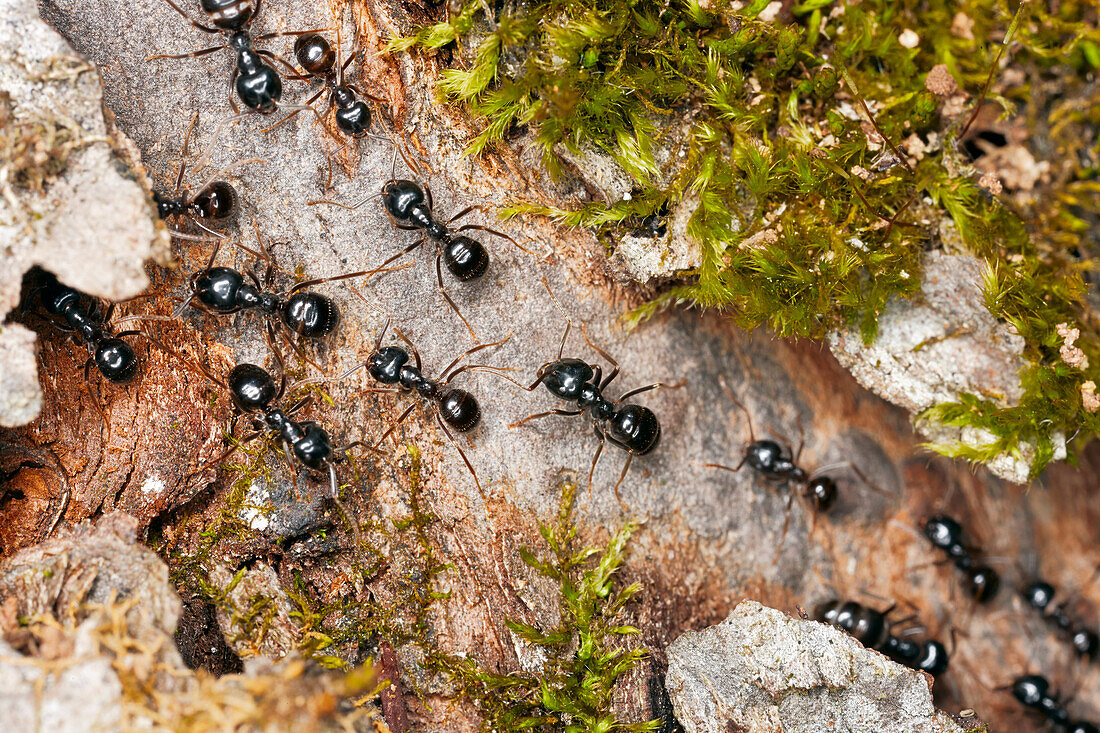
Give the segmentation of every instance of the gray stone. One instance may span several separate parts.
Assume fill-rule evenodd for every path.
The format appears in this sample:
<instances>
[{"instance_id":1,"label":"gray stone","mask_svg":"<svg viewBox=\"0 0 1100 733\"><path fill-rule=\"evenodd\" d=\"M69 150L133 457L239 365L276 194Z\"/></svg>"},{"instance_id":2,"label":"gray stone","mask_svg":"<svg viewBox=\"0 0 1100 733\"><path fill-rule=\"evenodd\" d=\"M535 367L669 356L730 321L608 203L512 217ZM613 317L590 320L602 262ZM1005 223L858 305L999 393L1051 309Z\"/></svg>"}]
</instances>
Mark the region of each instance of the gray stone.
<instances>
[{"instance_id":1,"label":"gray stone","mask_svg":"<svg viewBox=\"0 0 1100 733\"><path fill-rule=\"evenodd\" d=\"M139 294L148 284L142 264L153 254L164 259L169 241L145 189L135 178L129 147L103 113L101 84L95 67L73 51L66 41L38 17L38 5L32 0L0 0L0 253L0 321L19 303L23 274L36 264L55 273L62 282L98 297L116 300ZM36 417L42 394L29 391L25 378L14 384L5 379L0 388L16 391L0 393L0 425L23 424ZM0 350L0 373L15 369L24 375L30 344L25 349Z\"/></svg>"},{"instance_id":2,"label":"gray stone","mask_svg":"<svg viewBox=\"0 0 1100 733\"><path fill-rule=\"evenodd\" d=\"M930 676L897 664L878 653L862 647L854 638L835 628L816 622L799 620L753 601L742 601L724 622L697 632L686 632L669 646L666 685L678 719L688 733L818 733L842 730L851 733L956 733L962 730L932 704Z\"/></svg>"},{"instance_id":3,"label":"gray stone","mask_svg":"<svg viewBox=\"0 0 1100 733\"><path fill-rule=\"evenodd\" d=\"M879 318L878 334L873 343L865 345L857 327L831 333L828 341L835 356L861 384L887 400L916 414L938 403L957 401L963 392L984 396L1007 408L1017 404L1023 391L1019 372L1028 365L1023 358L1024 340L1010 325L996 320L985 306L982 286L984 263L972 256L931 252L925 255L921 294L914 302L893 298ZM978 446L992 442L996 436L975 428L962 429L921 421L918 427L935 445L950 446L956 443ZM987 465L992 472L1011 481L1026 483L1035 448L1031 445L1020 445L1020 459L1005 452ZM1065 458L1064 438L1056 437L1056 459Z\"/></svg>"},{"instance_id":4,"label":"gray stone","mask_svg":"<svg viewBox=\"0 0 1100 733\"><path fill-rule=\"evenodd\" d=\"M39 387L35 354L35 334L18 324L0 325L0 427L12 427L28 423L39 414L42 404L42 395Z\"/></svg>"}]
</instances>

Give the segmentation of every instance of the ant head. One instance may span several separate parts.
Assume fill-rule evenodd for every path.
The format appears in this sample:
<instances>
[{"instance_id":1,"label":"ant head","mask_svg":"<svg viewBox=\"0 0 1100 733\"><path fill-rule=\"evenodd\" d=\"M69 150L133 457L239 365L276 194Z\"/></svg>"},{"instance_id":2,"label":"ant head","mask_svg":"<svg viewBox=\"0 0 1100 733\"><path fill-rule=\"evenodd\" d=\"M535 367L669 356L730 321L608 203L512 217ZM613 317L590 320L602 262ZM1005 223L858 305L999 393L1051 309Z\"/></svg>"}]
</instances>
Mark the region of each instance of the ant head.
<instances>
[{"instance_id":1,"label":"ant head","mask_svg":"<svg viewBox=\"0 0 1100 733\"><path fill-rule=\"evenodd\" d=\"M308 338L320 338L332 332L339 322L339 310L331 299L323 295L307 291L299 291L290 296L283 306L282 317L285 324L293 332Z\"/></svg>"},{"instance_id":2,"label":"ant head","mask_svg":"<svg viewBox=\"0 0 1100 733\"><path fill-rule=\"evenodd\" d=\"M481 414L479 404L472 394L464 390L456 388L451 388L440 393L438 400L438 408L441 418L449 425L459 432L467 432L476 426L480 420Z\"/></svg>"},{"instance_id":3,"label":"ant head","mask_svg":"<svg viewBox=\"0 0 1100 733\"><path fill-rule=\"evenodd\" d=\"M38 293L44 307L51 315L60 315L69 307L80 302L82 297L80 292L61 284L53 274L45 271L38 271L42 273L41 282Z\"/></svg>"},{"instance_id":4,"label":"ant head","mask_svg":"<svg viewBox=\"0 0 1100 733\"><path fill-rule=\"evenodd\" d=\"M946 550L961 543L963 532L961 524L946 516L938 515L929 518L925 523L923 530L925 535L934 546Z\"/></svg>"},{"instance_id":5,"label":"ant head","mask_svg":"<svg viewBox=\"0 0 1100 733\"><path fill-rule=\"evenodd\" d=\"M275 380L267 371L258 366L247 363L242 363L234 367L229 374L228 385L234 404L244 412L252 412L266 409L276 395L278 389Z\"/></svg>"},{"instance_id":6,"label":"ant head","mask_svg":"<svg viewBox=\"0 0 1100 733\"><path fill-rule=\"evenodd\" d=\"M481 277L486 272L489 265L489 256L484 246L479 242L468 237L459 235L449 239L443 247L442 255L443 261L448 270L460 281L468 281Z\"/></svg>"},{"instance_id":7,"label":"ant head","mask_svg":"<svg viewBox=\"0 0 1100 733\"><path fill-rule=\"evenodd\" d=\"M254 16L257 3L255 0L200 0L201 8L215 26L226 31L239 31L246 27L251 21Z\"/></svg>"},{"instance_id":8,"label":"ant head","mask_svg":"<svg viewBox=\"0 0 1100 733\"><path fill-rule=\"evenodd\" d=\"M1039 675L1026 675L1016 679L1011 686L1013 696L1022 704L1029 707L1036 707L1048 694L1050 685L1046 678Z\"/></svg>"},{"instance_id":9,"label":"ant head","mask_svg":"<svg viewBox=\"0 0 1100 733\"><path fill-rule=\"evenodd\" d=\"M967 581L971 597L978 603L986 603L994 598L999 588L999 574L991 568L983 565L970 569L967 574Z\"/></svg>"},{"instance_id":10,"label":"ant head","mask_svg":"<svg viewBox=\"0 0 1100 733\"><path fill-rule=\"evenodd\" d=\"M922 670L937 678L948 670L949 658L946 647L940 641L930 640L921 644L921 654L916 663L917 668Z\"/></svg>"},{"instance_id":11,"label":"ant head","mask_svg":"<svg viewBox=\"0 0 1100 733\"><path fill-rule=\"evenodd\" d=\"M314 470L321 470L332 454L331 440L327 432L317 424L312 422L300 424L304 434L302 438L293 443L292 449L296 457L305 465Z\"/></svg>"},{"instance_id":12,"label":"ant head","mask_svg":"<svg viewBox=\"0 0 1100 733\"><path fill-rule=\"evenodd\" d=\"M1074 631L1071 637L1071 642L1078 654L1090 660L1095 658L1100 650L1100 637L1094 632L1090 630L1082 628Z\"/></svg>"},{"instance_id":13,"label":"ant head","mask_svg":"<svg viewBox=\"0 0 1100 733\"><path fill-rule=\"evenodd\" d=\"M813 618L820 622L832 625L836 625L836 619L842 603L839 599L830 599L817 605L814 610L813 614Z\"/></svg>"},{"instance_id":14,"label":"ant head","mask_svg":"<svg viewBox=\"0 0 1100 733\"><path fill-rule=\"evenodd\" d=\"M238 295L244 283L244 276L238 271L231 268L218 266L209 268L196 272L191 279L191 288L195 297L203 306L216 313L231 313L239 310Z\"/></svg>"},{"instance_id":15,"label":"ant head","mask_svg":"<svg viewBox=\"0 0 1100 733\"><path fill-rule=\"evenodd\" d=\"M593 379L594 372L591 366L582 360L571 358L567 358L549 363L540 368L537 375L550 392L561 399L570 400L578 400L585 385Z\"/></svg>"},{"instance_id":16,"label":"ant head","mask_svg":"<svg viewBox=\"0 0 1100 733\"><path fill-rule=\"evenodd\" d=\"M397 384L400 380L401 370L409 360L409 354L402 348L395 346L387 346L378 349L369 356L368 363L368 371L373 379L383 384Z\"/></svg>"},{"instance_id":17,"label":"ant head","mask_svg":"<svg viewBox=\"0 0 1100 733\"><path fill-rule=\"evenodd\" d=\"M782 447L774 441L765 439L752 442L745 449L745 460L752 468L766 475L775 472L777 466L784 458L784 453Z\"/></svg>"},{"instance_id":18,"label":"ant head","mask_svg":"<svg viewBox=\"0 0 1100 733\"><path fill-rule=\"evenodd\" d=\"M384 184L382 191L383 201L387 212L395 219L399 221L407 221L412 217L414 209L425 205L426 197L423 188L415 182L406 180L390 180Z\"/></svg>"},{"instance_id":19,"label":"ant head","mask_svg":"<svg viewBox=\"0 0 1100 733\"><path fill-rule=\"evenodd\" d=\"M336 63L336 54L329 42L322 35L315 33L311 33L299 37L294 45L294 54L300 66L311 75L322 76L332 71Z\"/></svg>"},{"instance_id":20,"label":"ant head","mask_svg":"<svg viewBox=\"0 0 1100 733\"><path fill-rule=\"evenodd\" d=\"M235 215L237 208L237 195L235 189L228 183L224 181L213 181L192 198L190 206L192 210L199 218L208 219L225 219Z\"/></svg>"},{"instance_id":21,"label":"ant head","mask_svg":"<svg viewBox=\"0 0 1100 733\"><path fill-rule=\"evenodd\" d=\"M341 131L354 138L362 138L369 132L371 120L371 114L369 106L361 100L355 99L349 90L343 87L339 87L333 93L333 98L336 106L335 117L336 122Z\"/></svg>"},{"instance_id":22,"label":"ant head","mask_svg":"<svg viewBox=\"0 0 1100 733\"><path fill-rule=\"evenodd\" d=\"M263 114L269 114L275 111L282 94L282 82L276 71L266 64L257 61L253 70L239 75L236 81L236 91L242 103L248 108Z\"/></svg>"},{"instance_id":23,"label":"ant head","mask_svg":"<svg viewBox=\"0 0 1100 733\"><path fill-rule=\"evenodd\" d=\"M114 383L124 383L130 381L137 372L139 361L132 347L123 340L116 338L108 338L102 340L96 345L94 353L95 364L104 377Z\"/></svg>"},{"instance_id":24,"label":"ant head","mask_svg":"<svg viewBox=\"0 0 1100 733\"><path fill-rule=\"evenodd\" d=\"M1052 602L1056 592L1053 586L1041 580L1038 580L1029 584L1020 590L1020 594L1026 603L1032 607L1041 611L1046 609Z\"/></svg>"},{"instance_id":25,"label":"ant head","mask_svg":"<svg viewBox=\"0 0 1100 733\"><path fill-rule=\"evenodd\" d=\"M661 429L658 418L649 408L640 405L628 404L623 406L613 414L608 424L609 437L632 454L645 455L655 449L661 436Z\"/></svg>"},{"instance_id":26,"label":"ant head","mask_svg":"<svg viewBox=\"0 0 1100 733\"><path fill-rule=\"evenodd\" d=\"M826 511L832 506L837 497L837 487L835 481L831 478L824 476L820 476L812 479L806 484L806 495L815 509L821 511Z\"/></svg>"}]
</instances>

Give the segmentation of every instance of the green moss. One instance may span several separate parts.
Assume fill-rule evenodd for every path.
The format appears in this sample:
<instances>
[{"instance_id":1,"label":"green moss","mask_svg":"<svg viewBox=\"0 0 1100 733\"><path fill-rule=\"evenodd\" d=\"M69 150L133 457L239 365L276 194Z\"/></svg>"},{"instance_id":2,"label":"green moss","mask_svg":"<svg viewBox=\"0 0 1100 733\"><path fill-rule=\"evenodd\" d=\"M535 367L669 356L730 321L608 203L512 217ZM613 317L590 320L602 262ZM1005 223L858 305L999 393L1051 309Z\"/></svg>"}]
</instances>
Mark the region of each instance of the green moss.
<instances>
[{"instance_id":1,"label":"green moss","mask_svg":"<svg viewBox=\"0 0 1100 733\"><path fill-rule=\"evenodd\" d=\"M1100 431L1100 414L1085 411L1080 388L1087 380L1100 381L1097 323L1085 300L1076 240L1100 215L1099 93L1086 82L1100 64L1100 27L1095 6L1082 0L1059 3L1054 13L1042 4L937 0L806 0L789 7L794 19L785 25L756 18L769 2L757 0L734 12L727 2L632 0L539 0L508 6L487 23L482 0L469 0L456 17L390 42L393 52L470 44L440 79L439 92L485 119L468 151L477 155L528 126L549 173L563 172L562 152L592 146L612 157L636 182L630 200L592 203L571 211L518 201L505 214L542 214L572 226L590 227L612 242L640 218L684 202L693 207L687 232L702 245L701 262L628 317L635 323L672 304L724 310L745 327L768 326L780 335L820 337L838 326L855 325L871 341L886 300L919 292L923 252L954 245L954 234L944 239L942 221L955 230L963 248L988 262L987 301L992 313L1014 325L1027 342L1024 398L1017 407L1003 408L979 395L931 409L923 418L985 428L996 437L988 446L959 446L956 453L982 462L1025 441L1038 446L1035 473L1051 458L1056 433L1088 438ZM974 102L990 87L1009 36L1011 65L1026 81L990 98L1010 112L1022 104L1031 122L1043 120L1056 160L1068 159L1030 199L991 196L977 185L979 174L957 150L971 115L944 119L942 102L923 86L932 67L943 63ZM1060 359L1055 325L1064 322L1080 326L1091 369L1071 369ZM931 146L919 161L900 155L899 146L914 133ZM920 44L910 49L898 40L903 29L914 29ZM970 20L969 32L950 30L959 11Z\"/></svg>"},{"instance_id":2,"label":"green moss","mask_svg":"<svg viewBox=\"0 0 1100 733\"><path fill-rule=\"evenodd\" d=\"M578 529L572 519L576 484L564 483L557 521L540 528L549 550L542 558L525 547L519 553L526 564L558 586L559 622L546 630L516 619L506 619L506 627L542 653L545 661L539 673L513 672L502 674L466 657L461 658L429 649L425 665L447 675L457 687L460 697L474 701L484 718L482 730L503 731L519 730L618 733L655 730L659 722L625 723L618 718L611 705L618 680L645 658L644 650L622 646L622 638L639 632L622 621L624 607L642 591L638 583L621 587L615 577L624 560L627 542L639 525L630 521L618 530L604 548L584 547L577 542Z\"/></svg>"}]
</instances>

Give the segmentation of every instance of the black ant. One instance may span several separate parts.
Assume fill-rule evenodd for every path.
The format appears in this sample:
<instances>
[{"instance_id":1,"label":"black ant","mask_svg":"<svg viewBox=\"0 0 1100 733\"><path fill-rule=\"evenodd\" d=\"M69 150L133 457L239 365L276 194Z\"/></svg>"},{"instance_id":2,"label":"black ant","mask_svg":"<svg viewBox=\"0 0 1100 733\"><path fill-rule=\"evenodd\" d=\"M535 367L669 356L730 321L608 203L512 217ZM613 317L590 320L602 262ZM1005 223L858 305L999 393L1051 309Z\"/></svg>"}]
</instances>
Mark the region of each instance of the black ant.
<instances>
[{"instance_id":1,"label":"black ant","mask_svg":"<svg viewBox=\"0 0 1100 733\"><path fill-rule=\"evenodd\" d=\"M1067 608L1070 603L1069 599L1057 605L1052 605L1056 591L1053 586L1043 580L1037 580L1021 589L1021 595L1027 604L1041 613L1046 621L1068 637L1077 654L1090 660L1094 659L1100 649L1100 637L1094 632L1083 627L1069 615Z\"/></svg>"},{"instance_id":2,"label":"black ant","mask_svg":"<svg viewBox=\"0 0 1100 733\"><path fill-rule=\"evenodd\" d=\"M183 179L186 168L186 161L190 139L199 114L195 113L186 134L181 152L181 160L173 192L154 192L153 196L160 218L167 220L172 217L184 217L206 232L219 238L224 235L212 229L203 222L222 222L232 219L238 211L236 191L231 184L218 178L233 168L244 163L259 161L254 159L236 161L224 167L212 175L193 193L183 188ZM173 229L172 235L179 238L207 241L204 237L195 237Z\"/></svg>"},{"instance_id":3,"label":"black ant","mask_svg":"<svg viewBox=\"0 0 1100 733\"><path fill-rule=\"evenodd\" d=\"M294 48L295 57L304 72L297 78L306 79L319 79L322 83L321 89L304 103L304 107L312 109L311 105L328 90L330 108L335 108L335 119L337 126L344 134L357 139L369 136L371 117L370 107L356 96L361 95L376 101L382 101L352 85L345 83L344 73L356 55L351 55L341 64L339 58L339 29L337 26L337 46L335 50L326 38L316 32L303 35L296 40ZM267 130L274 129L297 115L300 110L296 110Z\"/></svg>"},{"instance_id":4,"label":"black ant","mask_svg":"<svg viewBox=\"0 0 1100 733\"><path fill-rule=\"evenodd\" d=\"M269 291L273 268L269 267L263 285L251 270L246 276L253 282L245 282L246 275L233 268L221 266L214 267L213 263L220 247L219 240L204 268L192 274L189 283L191 293L176 310L177 317L189 305L196 301L203 309L219 314L231 314L247 309L256 309L269 318L277 318L293 333L306 338L321 338L332 332L339 323L339 310L335 302L327 296L303 289L322 283L347 277L368 276L381 270L362 271L343 276L315 279L295 284L285 295ZM260 254L238 244L242 249L270 259L269 255ZM264 248L257 229L257 239Z\"/></svg>"},{"instance_id":5,"label":"black ant","mask_svg":"<svg viewBox=\"0 0 1100 733\"><path fill-rule=\"evenodd\" d=\"M977 603L986 603L994 598L999 588L999 574L988 565L978 565L971 548L963 543L964 532L960 524L950 517L938 515L930 518L925 522L923 529L925 535L933 545L946 553L949 559L965 576L969 594Z\"/></svg>"},{"instance_id":6,"label":"black ant","mask_svg":"<svg viewBox=\"0 0 1100 733\"><path fill-rule=\"evenodd\" d=\"M228 390L236 410L252 418L252 433L234 441L233 447L207 464L219 463L238 449L266 432L273 433L280 443L288 463L293 467L295 461L312 471L327 474L329 478L329 497L348 520L359 544L357 524L347 511L339 497L339 487L334 463L337 455L344 455L354 444L335 450L328 432L317 423L296 421L293 416L309 404L313 398L307 395L285 410L271 404L282 398L286 390L286 374L281 357L272 339L270 344L281 367L281 376L278 384L268 371L254 364L242 363L234 366L224 383L199 364L198 367L205 376L219 386ZM274 337L269 325L269 340Z\"/></svg>"},{"instance_id":7,"label":"black ant","mask_svg":"<svg viewBox=\"0 0 1100 733\"><path fill-rule=\"evenodd\" d=\"M99 313L98 301L83 293L60 283L52 273L45 273L38 293L47 312L54 317L59 328L75 332L76 338L86 346L91 354L84 367L86 380L93 362L105 379L117 384L127 383L136 375L140 362L134 350L122 337L133 335L141 335L141 331L125 331L112 336L105 324L110 320L114 307L113 302L105 314Z\"/></svg>"},{"instance_id":8,"label":"black ant","mask_svg":"<svg viewBox=\"0 0 1100 733\"><path fill-rule=\"evenodd\" d=\"M506 239L525 253L534 255L508 235L483 225L467 224L451 231L448 226L473 211L485 209L478 205L469 206L443 222L434 218L432 194L428 184L392 178L394 171L391 163L391 179L384 184L380 194L387 212L398 228L404 230L422 230L424 235L382 263L379 270L416 249L429 239L437 244L436 266L438 287L445 300L466 326L474 340L478 340L475 332L444 288L441 270L444 264L456 279L465 282L479 278L485 274L489 265L489 256L485 247L478 241L460 234L465 231L474 230L484 231ZM310 204L328 203L355 210L373 195L350 206L327 200L315 201ZM394 164L396 160L397 149L395 149ZM405 160L413 168L412 162Z\"/></svg>"},{"instance_id":9,"label":"black ant","mask_svg":"<svg viewBox=\"0 0 1100 733\"><path fill-rule=\"evenodd\" d=\"M1016 679L1011 686L1013 696L1023 705L1041 713L1052 723L1068 733L1100 733L1100 728L1090 722L1080 721L1071 721L1068 711L1064 709L1057 693L1050 693L1050 684L1047 679L1039 675L1025 675Z\"/></svg>"},{"instance_id":10,"label":"black ant","mask_svg":"<svg viewBox=\"0 0 1100 733\"><path fill-rule=\"evenodd\" d=\"M768 439L756 439L751 416L747 408L727 386L724 379L720 377L719 384L728 397L745 415L749 427L750 441L744 448L741 459L734 467L709 462L703 466L737 473L746 463L767 481L791 484L801 488L801 493L810 505L814 516L820 511L828 511L834 504L838 495L837 485L834 479L820 472L832 468L846 467L853 471L863 483L878 493L883 493L869 481L857 467L848 462L831 465L811 474L797 464L803 447L801 441L797 451L792 454L789 448L782 447L775 441ZM782 536L784 540L787 533L794 496L793 492L789 494Z\"/></svg>"},{"instance_id":11,"label":"black ant","mask_svg":"<svg viewBox=\"0 0 1100 733\"><path fill-rule=\"evenodd\" d=\"M394 331L410 350L394 345L382 347L381 342L389 326L388 320L376 340L373 351L365 361L350 369L338 379L344 379L365 366L372 379L387 387L369 390L375 392L415 393L427 402L445 436L457 451L472 475L479 492L485 496L475 469L447 426L460 433L468 432L479 424L481 417L480 407L475 397L466 390L448 386L462 372L480 371L499 374L501 368L485 365L466 365L454 369L466 357L481 350L505 343L509 337L497 342L475 346L456 358L434 380L424 375L420 356L414 344L399 329ZM415 403L408 406L373 445L375 450L407 418L416 407ZM410 357L409 350L412 354L413 365L409 365Z\"/></svg>"},{"instance_id":12,"label":"black ant","mask_svg":"<svg viewBox=\"0 0 1100 733\"><path fill-rule=\"evenodd\" d=\"M230 83L243 104L252 111L267 114L275 112L282 95L282 81L275 69L262 61L263 57L286 64L271 52L255 48L253 42L283 35L299 35L312 31L297 31L265 34L254 38L248 29L260 11L263 0L200 0L201 9L213 25L205 25L194 20L173 0L164 0L194 27L203 32L212 34L229 33L228 43L184 54L162 54L150 56L148 60L163 58L179 59L203 56L228 47L236 54L236 63ZM237 111L236 104L230 95L231 106Z\"/></svg>"},{"instance_id":13,"label":"black ant","mask_svg":"<svg viewBox=\"0 0 1100 733\"><path fill-rule=\"evenodd\" d=\"M947 671L949 658L946 647L938 641L928 640L920 643L900 638L892 633L892 627L904 621L892 622L887 618L897 605L895 603L882 612L855 602L833 599L820 604L815 610L814 619L836 627L850 634L865 647L876 650L893 660L910 668L924 671L936 677Z\"/></svg>"},{"instance_id":14,"label":"black ant","mask_svg":"<svg viewBox=\"0 0 1100 733\"><path fill-rule=\"evenodd\" d=\"M654 239L666 237L668 231L667 218L669 211L667 203L663 203L652 213L640 218L632 216L631 220L635 225L631 235L637 237Z\"/></svg>"},{"instance_id":15,"label":"black ant","mask_svg":"<svg viewBox=\"0 0 1100 733\"><path fill-rule=\"evenodd\" d=\"M616 499L624 506L619 493L619 488L626 475L634 456L650 454L657 446L661 436L661 425L655 413L645 406L623 402L631 397L658 388L677 388L683 384L670 385L655 383L631 390L621 395L618 400L609 400L602 394L620 373L619 364L605 351L591 342L582 324L582 330L586 343L610 364L612 369L606 377L602 377L602 367L574 358L563 358L564 347L571 328L571 322L567 319L556 360L543 365L538 369L536 380L530 385L522 388L530 392L542 384L556 397L576 404L579 409L555 409L531 415L508 426L514 428L536 419L553 415L578 416L588 411L599 442L590 467L587 484L590 491L595 468L607 440L627 452L627 458L614 488Z\"/></svg>"}]
</instances>

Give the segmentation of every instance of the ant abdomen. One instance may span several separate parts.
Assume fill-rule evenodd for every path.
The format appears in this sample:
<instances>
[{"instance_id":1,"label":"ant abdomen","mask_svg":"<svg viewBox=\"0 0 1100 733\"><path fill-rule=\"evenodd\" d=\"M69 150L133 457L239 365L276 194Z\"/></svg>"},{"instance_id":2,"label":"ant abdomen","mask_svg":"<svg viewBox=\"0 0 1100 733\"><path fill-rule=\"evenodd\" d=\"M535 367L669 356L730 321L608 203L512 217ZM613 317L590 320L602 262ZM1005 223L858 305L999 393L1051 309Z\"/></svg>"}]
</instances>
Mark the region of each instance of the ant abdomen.
<instances>
[{"instance_id":1,"label":"ant abdomen","mask_svg":"<svg viewBox=\"0 0 1100 733\"><path fill-rule=\"evenodd\" d=\"M121 384L130 381L136 374L139 362L133 348L123 340L114 337L101 340L95 348L94 357L96 366L106 379L112 382Z\"/></svg>"},{"instance_id":2,"label":"ant abdomen","mask_svg":"<svg viewBox=\"0 0 1100 733\"><path fill-rule=\"evenodd\" d=\"M223 220L229 218L235 214L237 207L237 195L235 189L228 183L224 181L213 181L194 197L190 205L191 212L198 218Z\"/></svg>"},{"instance_id":3,"label":"ant abdomen","mask_svg":"<svg viewBox=\"0 0 1100 733\"><path fill-rule=\"evenodd\" d=\"M464 390L456 388L446 390L439 395L438 401L439 413L445 422L459 432L467 432L476 426L480 420L481 414L479 404L472 394Z\"/></svg>"},{"instance_id":4,"label":"ant abdomen","mask_svg":"<svg viewBox=\"0 0 1100 733\"><path fill-rule=\"evenodd\" d=\"M836 484L834 480L825 476L820 476L810 480L807 484L805 493L815 510L826 511L832 507L836 500L838 492Z\"/></svg>"},{"instance_id":5,"label":"ant abdomen","mask_svg":"<svg viewBox=\"0 0 1100 733\"><path fill-rule=\"evenodd\" d=\"M484 246L480 242L461 235L449 239L443 246L443 261L448 270L460 281L467 281L481 277L487 271L489 264L489 256Z\"/></svg>"},{"instance_id":6,"label":"ant abdomen","mask_svg":"<svg viewBox=\"0 0 1100 733\"><path fill-rule=\"evenodd\" d=\"M201 7L203 11L215 26L226 31L236 31L247 25L255 14L257 3L253 0L201 0Z\"/></svg>"},{"instance_id":7,"label":"ant abdomen","mask_svg":"<svg viewBox=\"0 0 1100 733\"><path fill-rule=\"evenodd\" d=\"M661 431L660 423L654 412L645 406L634 404L628 404L615 411L608 422L609 438L632 453L638 455L644 455L655 449L659 442Z\"/></svg>"},{"instance_id":8,"label":"ant abdomen","mask_svg":"<svg viewBox=\"0 0 1100 733\"><path fill-rule=\"evenodd\" d=\"M301 67L310 74L319 76L327 73L332 70L336 62L336 54L329 42L322 36L315 33L311 33L299 37L295 43L294 50L296 59Z\"/></svg>"},{"instance_id":9,"label":"ant abdomen","mask_svg":"<svg viewBox=\"0 0 1100 733\"><path fill-rule=\"evenodd\" d=\"M339 310L333 301L326 296L314 292L300 291L291 295L283 306L282 317L285 324L292 332L308 338L318 338L331 333L339 323Z\"/></svg>"}]
</instances>

